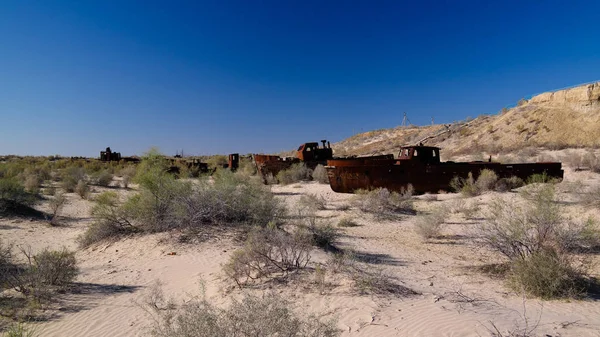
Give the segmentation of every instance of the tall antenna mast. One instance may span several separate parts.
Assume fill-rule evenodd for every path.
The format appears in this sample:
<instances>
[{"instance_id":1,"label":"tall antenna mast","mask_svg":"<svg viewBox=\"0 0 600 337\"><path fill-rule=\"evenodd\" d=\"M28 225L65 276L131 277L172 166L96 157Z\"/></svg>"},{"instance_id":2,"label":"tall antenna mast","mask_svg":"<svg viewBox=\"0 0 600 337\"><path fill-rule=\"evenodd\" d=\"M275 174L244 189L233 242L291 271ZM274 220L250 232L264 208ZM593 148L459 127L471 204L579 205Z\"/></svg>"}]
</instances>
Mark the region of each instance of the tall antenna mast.
<instances>
[{"instance_id":1,"label":"tall antenna mast","mask_svg":"<svg viewBox=\"0 0 600 337\"><path fill-rule=\"evenodd\" d=\"M408 119L407 114L405 111L404 114L402 122L402 126L405 127L408 125L410 125L410 121Z\"/></svg>"}]
</instances>

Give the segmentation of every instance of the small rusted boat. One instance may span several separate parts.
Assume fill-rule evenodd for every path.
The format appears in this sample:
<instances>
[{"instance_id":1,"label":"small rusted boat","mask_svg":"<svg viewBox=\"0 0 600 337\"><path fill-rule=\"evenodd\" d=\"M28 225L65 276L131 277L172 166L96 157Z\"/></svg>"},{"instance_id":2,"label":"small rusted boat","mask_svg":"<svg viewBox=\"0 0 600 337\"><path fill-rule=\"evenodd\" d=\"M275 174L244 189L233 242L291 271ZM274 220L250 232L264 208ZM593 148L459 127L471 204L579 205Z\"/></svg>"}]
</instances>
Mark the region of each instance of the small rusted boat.
<instances>
[{"instance_id":1,"label":"small rusted boat","mask_svg":"<svg viewBox=\"0 0 600 337\"><path fill-rule=\"evenodd\" d=\"M274 155L265 155L257 154L253 155L254 161L256 165L258 173L264 178L270 174L274 176L281 171L289 168L296 163L303 163L308 167L313 169L320 164L325 166L328 160L333 158L333 152L329 143L325 140L321 140L322 144L321 148L317 142L303 143L296 152L296 157L282 157Z\"/></svg>"},{"instance_id":2,"label":"small rusted boat","mask_svg":"<svg viewBox=\"0 0 600 337\"><path fill-rule=\"evenodd\" d=\"M423 193L427 192L436 193L441 190L450 191L452 178L456 177L467 179L470 172L475 180L483 169L493 170L499 178L519 177L525 181L531 176L537 174L545 174L550 178L554 178L562 180L564 172L560 162L505 164L490 161L456 162L450 161L440 162L440 148L436 147L419 145L402 147L399 156L395 159L393 155L370 157L344 158L328 160L326 168L330 184L333 191L341 193L352 193L360 189L386 188L391 191L401 192L411 185L416 193Z\"/></svg>"}]
</instances>

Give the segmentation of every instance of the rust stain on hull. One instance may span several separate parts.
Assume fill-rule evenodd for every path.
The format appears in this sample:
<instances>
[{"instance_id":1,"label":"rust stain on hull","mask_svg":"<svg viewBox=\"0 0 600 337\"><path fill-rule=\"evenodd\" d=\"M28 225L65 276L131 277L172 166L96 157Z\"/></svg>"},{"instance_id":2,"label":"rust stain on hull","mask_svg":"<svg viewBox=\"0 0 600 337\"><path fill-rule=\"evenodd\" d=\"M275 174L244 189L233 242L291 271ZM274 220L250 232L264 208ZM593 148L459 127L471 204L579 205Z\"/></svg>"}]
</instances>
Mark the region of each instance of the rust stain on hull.
<instances>
[{"instance_id":1,"label":"rust stain on hull","mask_svg":"<svg viewBox=\"0 0 600 337\"><path fill-rule=\"evenodd\" d=\"M545 173L548 177L562 179L564 173L559 162L540 163L503 164L495 162L439 162L439 148L433 147L415 146L413 147L403 147L398 158L394 159L393 155L382 157L349 158L328 160L326 167L330 184L333 191L343 193L352 193L359 189L387 188L392 191L402 191L410 184L418 194L427 192L436 193L442 190L451 190L450 183L454 177L467 178L470 172L475 180L483 169L493 170L499 178L519 177L525 181L532 175Z\"/></svg>"}]
</instances>

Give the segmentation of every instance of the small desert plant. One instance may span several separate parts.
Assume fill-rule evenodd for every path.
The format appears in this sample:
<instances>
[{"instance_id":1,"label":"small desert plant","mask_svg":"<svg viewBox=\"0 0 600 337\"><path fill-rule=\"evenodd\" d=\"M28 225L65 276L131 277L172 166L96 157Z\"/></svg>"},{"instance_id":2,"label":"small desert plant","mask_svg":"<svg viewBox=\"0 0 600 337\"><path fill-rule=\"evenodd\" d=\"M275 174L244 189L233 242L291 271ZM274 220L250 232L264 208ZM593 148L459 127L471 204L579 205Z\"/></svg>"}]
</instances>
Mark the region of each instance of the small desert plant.
<instances>
[{"instance_id":1,"label":"small desert plant","mask_svg":"<svg viewBox=\"0 0 600 337\"><path fill-rule=\"evenodd\" d=\"M101 171L96 174L93 178L94 183L99 186L108 187L111 183L113 179L113 175L109 172L105 170L106 171Z\"/></svg>"},{"instance_id":2,"label":"small desert plant","mask_svg":"<svg viewBox=\"0 0 600 337\"><path fill-rule=\"evenodd\" d=\"M74 281L79 272L79 270L76 264L75 253L63 248L61 251L55 251L44 249L33 257L32 271L41 282L43 284L57 286L63 286Z\"/></svg>"},{"instance_id":3,"label":"small desert plant","mask_svg":"<svg viewBox=\"0 0 600 337\"><path fill-rule=\"evenodd\" d=\"M492 171L488 169L483 169L475 181L472 173L470 171L466 179L457 176L452 179L450 183L450 186L454 191L459 192L463 195L467 197L477 196L485 192L493 189L498 179L496 174Z\"/></svg>"},{"instance_id":4,"label":"small desert plant","mask_svg":"<svg viewBox=\"0 0 600 337\"><path fill-rule=\"evenodd\" d=\"M289 168L285 170L280 171L277 175L277 179L280 184L286 185L302 181L306 181L311 179L311 173L313 172L302 163L296 163Z\"/></svg>"},{"instance_id":5,"label":"small desert plant","mask_svg":"<svg viewBox=\"0 0 600 337\"><path fill-rule=\"evenodd\" d=\"M85 179L85 172L83 168L79 167L68 167L62 172L61 181L62 179L61 186L66 192L74 192L78 182Z\"/></svg>"},{"instance_id":6,"label":"small desert plant","mask_svg":"<svg viewBox=\"0 0 600 337\"><path fill-rule=\"evenodd\" d=\"M34 337L39 336L35 328L29 325L19 322L8 326L2 335L2 337Z\"/></svg>"},{"instance_id":7,"label":"small desert plant","mask_svg":"<svg viewBox=\"0 0 600 337\"><path fill-rule=\"evenodd\" d=\"M487 169L482 169L475 183L477 190L480 194L484 192L492 190L497 182L498 178L494 171Z\"/></svg>"},{"instance_id":8,"label":"small desert plant","mask_svg":"<svg viewBox=\"0 0 600 337\"><path fill-rule=\"evenodd\" d=\"M326 208L326 201L324 197L315 195L316 194L307 194L301 196L299 201L298 203L299 207L303 208L307 208L315 211L320 210L325 210Z\"/></svg>"},{"instance_id":9,"label":"small desert plant","mask_svg":"<svg viewBox=\"0 0 600 337\"><path fill-rule=\"evenodd\" d=\"M428 214L418 215L415 219L415 230L418 235L425 239L429 239L439 237L443 225L448 215L449 211L446 207L439 207Z\"/></svg>"},{"instance_id":10,"label":"small desert plant","mask_svg":"<svg viewBox=\"0 0 600 337\"><path fill-rule=\"evenodd\" d=\"M521 187L525 185L525 183L521 178L514 176L507 178L502 178L497 181L493 189L499 192L505 192L513 190L513 189Z\"/></svg>"},{"instance_id":11,"label":"small desert plant","mask_svg":"<svg viewBox=\"0 0 600 337\"><path fill-rule=\"evenodd\" d=\"M316 167L312 173L312 179L316 181L323 184L329 184L329 180L326 169L323 165L320 164L316 166Z\"/></svg>"},{"instance_id":12,"label":"small desert plant","mask_svg":"<svg viewBox=\"0 0 600 337\"><path fill-rule=\"evenodd\" d=\"M36 175L31 174L26 177L24 184L25 189L29 192L35 194L39 193L39 187L41 183L40 178Z\"/></svg>"},{"instance_id":13,"label":"small desert plant","mask_svg":"<svg viewBox=\"0 0 600 337\"><path fill-rule=\"evenodd\" d=\"M16 178L0 178L0 214L14 210L15 210L24 206L29 206L33 204L35 200L32 194L28 193Z\"/></svg>"},{"instance_id":14,"label":"small desert plant","mask_svg":"<svg viewBox=\"0 0 600 337\"><path fill-rule=\"evenodd\" d=\"M95 198L96 205L92 209L92 216L95 220L88 228L78 239L79 243L82 247L86 247L96 242L110 238L138 231L138 228L132 224L133 212L131 209L131 204L120 205L116 192L104 192Z\"/></svg>"},{"instance_id":15,"label":"small desert plant","mask_svg":"<svg viewBox=\"0 0 600 337\"><path fill-rule=\"evenodd\" d=\"M22 265L14 265L10 268L3 271L7 276L5 280L7 286L21 293L27 297L37 300L51 300L57 290L72 282L76 277L79 271L77 267L74 252L70 252L64 248L59 251L54 251L46 249L35 255L28 250L21 248L21 252L24 254L26 263Z\"/></svg>"},{"instance_id":16,"label":"small desert plant","mask_svg":"<svg viewBox=\"0 0 600 337\"><path fill-rule=\"evenodd\" d=\"M527 184L536 184L551 183L553 184L558 182L558 180L547 175L546 172L544 172L540 174L534 174L530 176L527 180Z\"/></svg>"},{"instance_id":17,"label":"small desert plant","mask_svg":"<svg viewBox=\"0 0 600 337\"><path fill-rule=\"evenodd\" d=\"M56 192L56 188L53 186L49 186L43 189L43 194L50 196L54 196Z\"/></svg>"},{"instance_id":18,"label":"small desert plant","mask_svg":"<svg viewBox=\"0 0 600 337\"><path fill-rule=\"evenodd\" d=\"M533 295L546 298L568 296L582 292L583 276L573 268L569 260L569 252L587 250L597 246L600 241L600 235L594 221L590 220L583 223L576 223L563 218L560 204L555 202L554 185L544 185L527 193L526 203L522 205L504 200L496 200L491 203L487 222L482 228L482 238L489 247L505 255L511 262L511 286L517 290L524 290Z\"/></svg>"},{"instance_id":19,"label":"small desert plant","mask_svg":"<svg viewBox=\"0 0 600 337\"><path fill-rule=\"evenodd\" d=\"M351 275L352 279L354 282L354 288L362 295L368 294L379 295L387 295L392 294L398 296L408 296L417 294L416 292L395 282L393 277L381 270L376 270L368 272L356 270Z\"/></svg>"},{"instance_id":20,"label":"small desert plant","mask_svg":"<svg viewBox=\"0 0 600 337\"><path fill-rule=\"evenodd\" d=\"M532 254L526 259L516 259L512 265L509 283L514 289L545 299L572 297L578 297L585 293L587 287L584 281L583 275L573 267L571 262L565 254L561 254L551 248L545 248Z\"/></svg>"},{"instance_id":21,"label":"small desert plant","mask_svg":"<svg viewBox=\"0 0 600 337\"><path fill-rule=\"evenodd\" d=\"M151 332L154 337L201 337L258 336L273 337L280 336L299 337L303 336L320 337L332 337L339 336L341 331L337 329L335 320L323 321L314 315L300 316L295 313L291 302L277 295L270 293L261 297L256 297L252 295L246 295L239 301L234 299L228 309L220 309L209 302L204 296L188 301L177 309L171 300L169 306L149 305L146 310L153 316L154 323Z\"/></svg>"},{"instance_id":22,"label":"small desert plant","mask_svg":"<svg viewBox=\"0 0 600 337\"><path fill-rule=\"evenodd\" d=\"M280 273L281 277L287 275L290 271L305 268L311 258L310 253L312 241L310 233L302 229L297 229L293 234L289 234L273 226L254 230L248 237L243 248L234 252L229 261L224 267L224 272L241 287L245 284L253 280L271 276Z\"/></svg>"},{"instance_id":23,"label":"small desert plant","mask_svg":"<svg viewBox=\"0 0 600 337\"><path fill-rule=\"evenodd\" d=\"M59 215L63 208L66 202L66 197L62 192L58 192L60 193L55 194L53 198L50 200L49 205L51 211L50 218L50 224L53 226L59 225L58 224Z\"/></svg>"},{"instance_id":24,"label":"small desert plant","mask_svg":"<svg viewBox=\"0 0 600 337\"><path fill-rule=\"evenodd\" d=\"M83 199L87 199L89 195L90 191L90 189L86 182L84 180L80 180L77 185L75 189L75 192Z\"/></svg>"},{"instance_id":25,"label":"small desert plant","mask_svg":"<svg viewBox=\"0 0 600 337\"><path fill-rule=\"evenodd\" d=\"M339 239L340 233L338 229L329 223L321 223L317 222L307 227L313 236L313 241L316 246L323 248L328 248L333 247L335 242Z\"/></svg>"},{"instance_id":26,"label":"small desert plant","mask_svg":"<svg viewBox=\"0 0 600 337\"><path fill-rule=\"evenodd\" d=\"M340 220L338 223L338 227L355 227L359 226L359 224L351 218L346 217L341 219Z\"/></svg>"},{"instance_id":27,"label":"small desert plant","mask_svg":"<svg viewBox=\"0 0 600 337\"><path fill-rule=\"evenodd\" d=\"M415 214L412 197L412 186L403 192L403 193L391 192L384 188L379 188L371 191L361 190L356 191L356 194L352 201L355 206L364 212L375 214L378 217L388 217L397 214Z\"/></svg>"}]
</instances>

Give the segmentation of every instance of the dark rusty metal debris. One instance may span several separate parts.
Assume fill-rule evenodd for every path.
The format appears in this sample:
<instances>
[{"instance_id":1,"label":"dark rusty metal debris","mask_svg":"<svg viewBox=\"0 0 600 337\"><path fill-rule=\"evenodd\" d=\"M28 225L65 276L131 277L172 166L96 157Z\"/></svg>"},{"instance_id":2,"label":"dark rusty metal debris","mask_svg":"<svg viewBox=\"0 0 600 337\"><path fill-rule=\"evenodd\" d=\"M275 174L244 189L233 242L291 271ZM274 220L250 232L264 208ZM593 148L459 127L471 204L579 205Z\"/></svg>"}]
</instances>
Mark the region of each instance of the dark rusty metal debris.
<instances>
[{"instance_id":1,"label":"dark rusty metal debris","mask_svg":"<svg viewBox=\"0 0 600 337\"><path fill-rule=\"evenodd\" d=\"M100 154L100 161L108 162L113 161L122 161L127 162L136 163L140 162L140 158L136 157L122 157L120 152L114 152L109 148L111 147L107 147L105 151L101 151Z\"/></svg>"},{"instance_id":2,"label":"dark rusty metal debris","mask_svg":"<svg viewBox=\"0 0 600 337\"><path fill-rule=\"evenodd\" d=\"M176 174L176 175L180 174L181 168L185 167L191 172L193 176L197 176L201 173L208 173L209 171L208 163L201 162L201 160L194 158L185 159L180 156L178 157L168 158L170 166L167 170L168 173Z\"/></svg>"},{"instance_id":3,"label":"dark rusty metal debris","mask_svg":"<svg viewBox=\"0 0 600 337\"><path fill-rule=\"evenodd\" d=\"M254 161L256 165L258 173L264 178L268 176L269 174L275 176L281 171L289 168L296 163L303 163L308 167L313 169L320 164L325 165L329 159L333 159L333 152L329 142L325 140L321 140L323 146L319 146L319 143L315 142L305 143L301 145L296 152L296 157L282 157L274 155L263 155L257 154L253 155Z\"/></svg>"},{"instance_id":4,"label":"dark rusty metal debris","mask_svg":"<svg viewBox=\"0 0 600 337\"><path fill-rule=\"evenodd\" d=\"M240 157L238 153L232 153L234 154L229 154L228 158L228 162L227 167L232 171L236 171L239 167L239 163Z\"/></svg>"},{"instance_id":5,"label":"dark rusty metal debris","mask_svg":"<svg viewBox=\"0 0 600 337\"><path fill-rule=\"evenodd\" d=\"M493 162L476 161L472 162L440 162L440 149L436 147L418 145L402 147L399 156L395 159L393 155L365 157L332 159L328 160L326 167L332 191L343 193L352 193L359 189L386 188L391 191L401 192L411 184L417 194L428 192L436 193L441 190L451 191L450 183L454 177L467 178L470 172L475 180L483 169L493 170L499 178L519 177L525 181L534 174L545 174L550 178L562 179L564 173L559 162L504 164Z\"/></svg>"},{"instance_id":6,"label":"dark rusty metal debris","mask_svg":"<svg viewBox=\"0 0 600 337\"><path fill-rule=\"evenodd\" d=\"M103 161L120 161L121 159L121 154L118 152L112 152L110 148L111 147L107 147L105 151L101 151L100 154L100 160Z\"/></svg>"}]
</instances>

